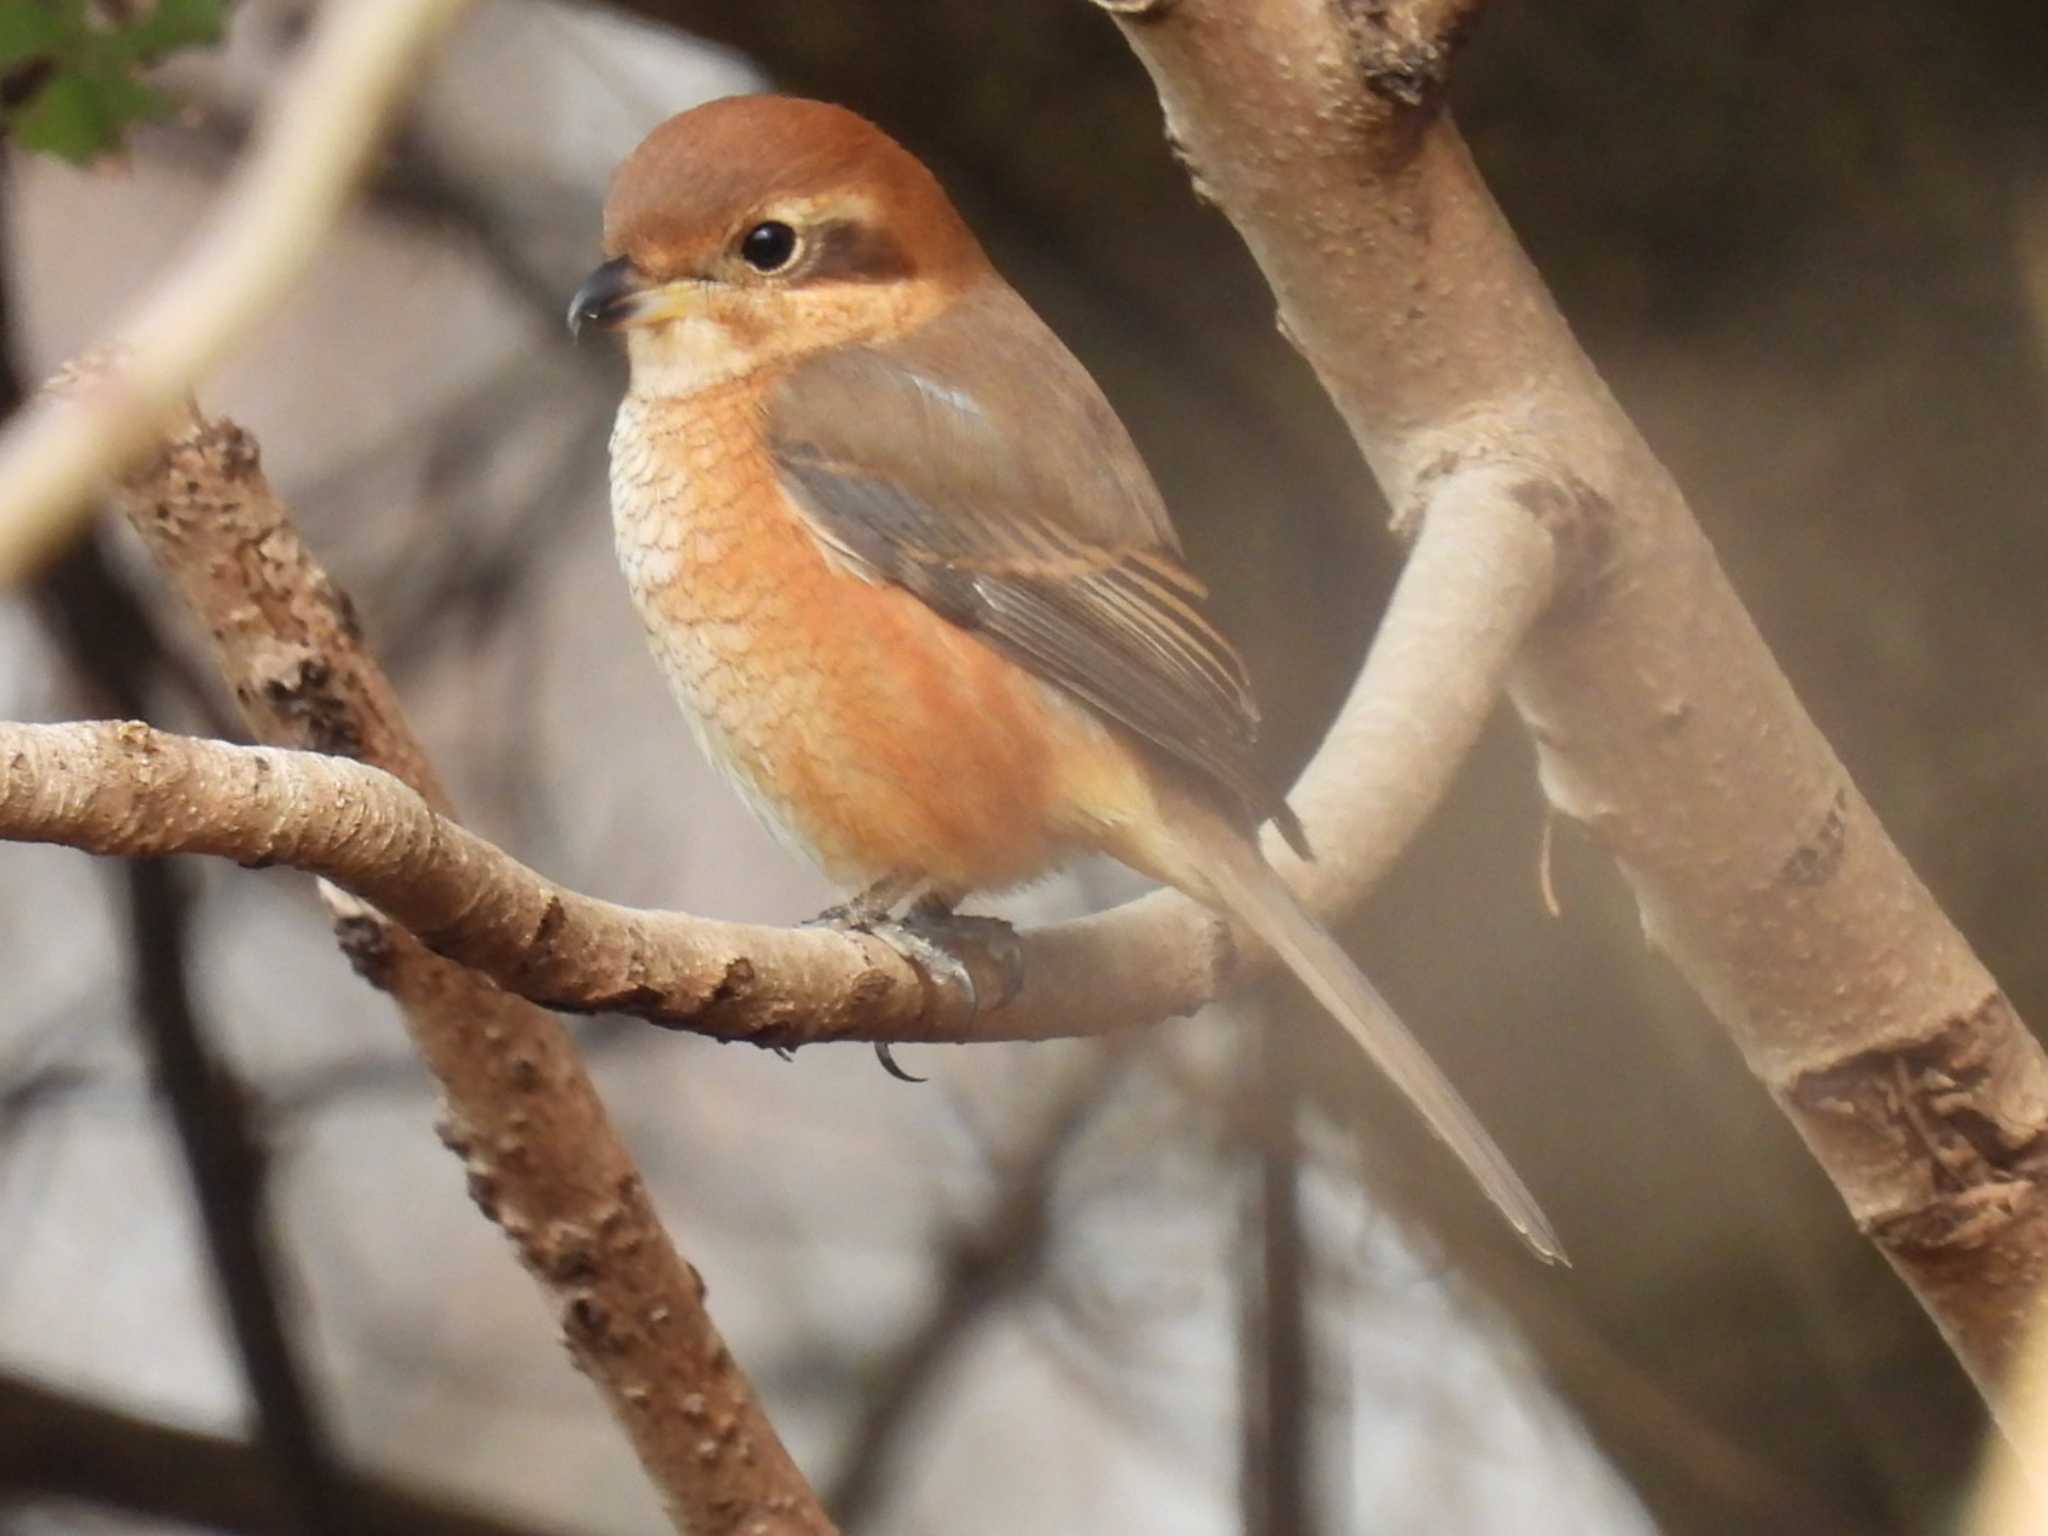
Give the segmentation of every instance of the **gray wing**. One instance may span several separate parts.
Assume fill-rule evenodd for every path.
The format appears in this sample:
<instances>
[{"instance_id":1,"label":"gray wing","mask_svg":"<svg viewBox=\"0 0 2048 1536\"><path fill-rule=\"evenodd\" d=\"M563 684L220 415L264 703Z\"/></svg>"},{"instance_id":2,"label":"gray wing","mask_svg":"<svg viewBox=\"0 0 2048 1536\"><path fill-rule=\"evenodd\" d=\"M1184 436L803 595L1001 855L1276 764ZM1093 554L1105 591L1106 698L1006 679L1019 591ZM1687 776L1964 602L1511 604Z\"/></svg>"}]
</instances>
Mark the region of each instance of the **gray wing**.
<instances>
[{"instance_id":1,"label":"gray wing","mask_svg":"<svg viewBox=\"0 0 2048 1536\"><path fill-rule=\"evenodd\" d=\"M885 345L839 349L798 366L776 387L767 432L778 472L821 540L878 576L900 586L1221 788L1250 824L1274 816L1291 843L1307 854L1297 820L1259 781L1254 753L1259 713L1240 656L1206 615L1206 589L1185 567L1165 508L1125 430L1081 366L1008 287L993 281L908 338Z\"/></svg>"}]
</instances>

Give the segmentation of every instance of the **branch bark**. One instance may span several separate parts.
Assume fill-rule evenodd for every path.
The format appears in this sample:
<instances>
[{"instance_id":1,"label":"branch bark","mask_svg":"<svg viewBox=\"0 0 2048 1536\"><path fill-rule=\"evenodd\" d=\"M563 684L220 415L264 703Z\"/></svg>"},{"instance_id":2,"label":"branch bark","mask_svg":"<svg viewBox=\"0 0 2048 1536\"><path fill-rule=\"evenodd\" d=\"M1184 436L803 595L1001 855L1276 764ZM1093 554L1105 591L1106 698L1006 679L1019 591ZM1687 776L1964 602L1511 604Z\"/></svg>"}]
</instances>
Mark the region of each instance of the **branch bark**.
<instances>
[{"instance_id":1,"label":"branch bark","mask_svg":"<svg viewBox=\"0 0 2048 1536\"><path fill-rule=\"evenodd\" d=\"M1515 477L1514 500L1557 550L1558 594L1515 669L1509 692L1536 742L1545 793L1611 851L1636 890L1648 936L1671 954L1830 1174L1854 1217L1920 1299L1994 1407L2048 1274L2048 1205L2038 1188L2048 1150L2048 1059L1894 847L1775 665L1678 492L1575 343L1437 103L1463 6L1420 2L1359 6L1324 0L1179 0L1115 18L1157 86L1169 131L1200 187L1234 222L1276 292L1283 327L1318 373L1403 521L1428 525L1441 484L1487 464Z\"/></svg>"}]
</instances>

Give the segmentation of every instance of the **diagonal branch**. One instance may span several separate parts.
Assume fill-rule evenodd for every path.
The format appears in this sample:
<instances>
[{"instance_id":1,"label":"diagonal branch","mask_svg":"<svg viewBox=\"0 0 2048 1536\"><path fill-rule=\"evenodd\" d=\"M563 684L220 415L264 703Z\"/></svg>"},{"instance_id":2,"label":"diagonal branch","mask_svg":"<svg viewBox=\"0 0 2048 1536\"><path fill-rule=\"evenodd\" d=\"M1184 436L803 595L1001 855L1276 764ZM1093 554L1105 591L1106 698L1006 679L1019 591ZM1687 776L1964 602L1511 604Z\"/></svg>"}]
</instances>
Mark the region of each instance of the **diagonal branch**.
<instances>
[{"instance_id":1,"label":"diagonal branch","mask_svg":"<svg viewBox=\"0 0 2048 1536\"><path fill-rule=\"evenodd\" d=\"M1397 510L1430 519L1441 480L1489 463L1517 477L1517 500L1557 541L1560 595L1518 664L1511 694L1538 745L1541 780L1553 804L1608 846L1635 888L1646 927L1722 1021L1839 1188L1854 1217L1912 1288L1994 1406L2048 1275L2048 1058L1892 844L1771 658L1679 493L1581 352L1480 179L1453 124L1383 64L1422 43L1446 52L1453 37L1416 30L1432 18L1448 26L1470 7L1424 0L1361 6L1336 0L1181 0L1117 21L1157 86L1170 133L1251 249L1278 298L1282 322L1337 404Z\"/></svg>"}]
</instances>

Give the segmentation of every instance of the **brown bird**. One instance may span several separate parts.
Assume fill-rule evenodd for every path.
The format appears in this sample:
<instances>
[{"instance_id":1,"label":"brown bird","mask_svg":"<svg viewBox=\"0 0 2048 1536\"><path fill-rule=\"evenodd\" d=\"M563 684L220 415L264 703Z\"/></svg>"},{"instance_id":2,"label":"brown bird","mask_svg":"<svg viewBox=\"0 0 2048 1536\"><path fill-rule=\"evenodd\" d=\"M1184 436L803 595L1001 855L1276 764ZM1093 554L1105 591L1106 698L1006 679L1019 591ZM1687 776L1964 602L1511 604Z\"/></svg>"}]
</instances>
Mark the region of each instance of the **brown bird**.
<instances>
[{"instance_id":1,"label":"brown bird","mask_svg":"<svg viewBox=\"0 0 2048 1536\"><path fill-rule=\"evenodd\" d=\"M1553 1230L1497 1146L1363 973L1303 909L1259 851L1255 829L1268 818L1307 857L1301 824L1260 782L1253 757L1258 712L1240 656L1212 622L1158 492L1120 421L1082 366L1001 278L926 167L872 125L840 107L754 95L714 101L661 124L616 171L604 211L605 261L573 298L569 322L624 331L631 379L611 440L611 496L619 558L653 647L706 752L770 826L878 915L922 892L928 914L977 891L1018 886L1089 850L1105 852L1240 923L1270 946L1411 1100L1539 1255L1562 1258Z\"/></svg>"}]
</instances>

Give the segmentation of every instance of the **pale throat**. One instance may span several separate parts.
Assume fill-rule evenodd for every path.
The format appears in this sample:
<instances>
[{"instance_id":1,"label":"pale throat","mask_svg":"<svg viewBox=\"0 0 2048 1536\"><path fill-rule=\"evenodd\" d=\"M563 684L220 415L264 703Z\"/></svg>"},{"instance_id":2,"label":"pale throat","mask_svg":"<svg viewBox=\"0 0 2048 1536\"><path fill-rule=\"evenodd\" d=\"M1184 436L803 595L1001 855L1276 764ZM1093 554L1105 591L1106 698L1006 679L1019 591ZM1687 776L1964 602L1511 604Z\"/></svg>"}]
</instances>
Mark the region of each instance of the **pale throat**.
<instances>
[{"instance_id":1,"label":"pale throat","mask_svg":"<svg viewBox=\"0 0 2048 1536\"><path fill-rule=\"evenodd\" d=\"M744 340L724 318L701 312L626 331L632 393L649 399L670 399L690 396L748 375L773 359L783 349L764 345L758 336Z\"/></svg>"}]
</instances>

